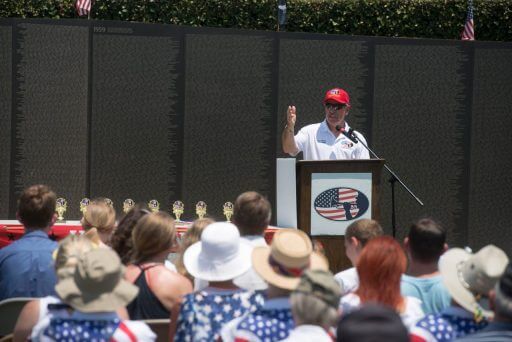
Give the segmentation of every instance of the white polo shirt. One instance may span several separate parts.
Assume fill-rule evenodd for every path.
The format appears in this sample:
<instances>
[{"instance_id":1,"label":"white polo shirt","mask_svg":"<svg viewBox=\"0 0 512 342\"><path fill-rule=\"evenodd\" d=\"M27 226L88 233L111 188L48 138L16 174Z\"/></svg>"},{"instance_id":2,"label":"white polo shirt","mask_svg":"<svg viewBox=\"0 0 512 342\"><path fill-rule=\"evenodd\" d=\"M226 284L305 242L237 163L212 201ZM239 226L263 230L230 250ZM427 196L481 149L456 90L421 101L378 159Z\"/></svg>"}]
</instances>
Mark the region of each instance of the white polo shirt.
<instances>
[{"instance_id":1,"label":"white polo shirt","mask_svg":"<svg viewBox=\"0 0 512 342\"><path fill-rule=\"evenodd\" d=\"M360 143L356 144L342 134L337 137L330 131L325 120L323 122L306 126L299 130L295 138L295 143L299 150L303 152L303 160L332 160L355 159L370 159L368 150ZM357 138L366 144L366 141L360 132L354 131ZM349 130L349 126L345 121L345 131Z\"/></svg>"}]
</instances>

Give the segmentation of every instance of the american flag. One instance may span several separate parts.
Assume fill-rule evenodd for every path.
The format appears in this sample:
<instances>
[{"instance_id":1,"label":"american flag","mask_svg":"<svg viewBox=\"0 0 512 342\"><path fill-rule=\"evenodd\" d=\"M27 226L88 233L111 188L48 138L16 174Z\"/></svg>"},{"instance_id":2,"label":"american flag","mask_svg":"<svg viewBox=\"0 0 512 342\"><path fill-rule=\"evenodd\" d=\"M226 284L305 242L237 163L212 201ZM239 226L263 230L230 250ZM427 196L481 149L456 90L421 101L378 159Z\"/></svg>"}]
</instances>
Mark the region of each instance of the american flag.
<instances>
[{"instance_id":1,"label":"american flag","mask_svg":"<svg viewBox=\"0 0 512 342\"><path fill-rule=\"evenodd\" d=\"M91 10L92 2L92 0L76 0L75 4L75 8L79 16L84 16L89 14Z\"/></svg>"},{"instance_id":2,"label":"american flag","mask_svg":"<svg viewBox=\"0 0 512 342\"><path fill-rule=\"evenodd\" d=\"M468 0L468 4L467 11L466 19L464 27L461 38L463 40L468 40L472 41L475 40L474 31L473 9L473 4L472 0Z\"/></svg>"},{"instance_id":3,"label":"american flag","mask_svg":"<svg viewBox=\"0 0 512 342\"><path fill-rule=\"evenodd\" d=\"M357 201L358 191L350 188L334 188L323 192L316 198L314 204L315 208L319 215L328 219L338 221L343 221L355 217L359 212L359 208L357 205ZM347 209L350 213L350 217L347 219Z\"/></svg>"}]
</instances>

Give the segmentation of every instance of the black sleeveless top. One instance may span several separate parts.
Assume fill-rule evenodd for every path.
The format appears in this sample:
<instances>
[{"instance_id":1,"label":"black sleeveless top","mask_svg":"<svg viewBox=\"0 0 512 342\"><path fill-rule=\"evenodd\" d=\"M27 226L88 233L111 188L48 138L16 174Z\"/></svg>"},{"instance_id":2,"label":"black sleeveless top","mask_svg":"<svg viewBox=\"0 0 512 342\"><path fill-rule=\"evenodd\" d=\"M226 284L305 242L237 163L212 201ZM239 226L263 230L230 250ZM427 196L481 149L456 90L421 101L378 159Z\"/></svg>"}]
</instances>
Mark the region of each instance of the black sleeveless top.
<instances>
[{"instance_id":1,"label":"black sleeveless top","mask_svg":"<svg viewBox=\"0 0 512 342\"><path fill-rule=\"evenodd\" d=\"M139 293L132 302L128 304L127 309L131 320L154 319L166 319L170 318L170 313L163 305L151 290L147 283L145 274L146 270L159 265L152 265L144 268L139 265L135 265L142 271L133 284L139 288Z\"/></svg>"}]
</instances>

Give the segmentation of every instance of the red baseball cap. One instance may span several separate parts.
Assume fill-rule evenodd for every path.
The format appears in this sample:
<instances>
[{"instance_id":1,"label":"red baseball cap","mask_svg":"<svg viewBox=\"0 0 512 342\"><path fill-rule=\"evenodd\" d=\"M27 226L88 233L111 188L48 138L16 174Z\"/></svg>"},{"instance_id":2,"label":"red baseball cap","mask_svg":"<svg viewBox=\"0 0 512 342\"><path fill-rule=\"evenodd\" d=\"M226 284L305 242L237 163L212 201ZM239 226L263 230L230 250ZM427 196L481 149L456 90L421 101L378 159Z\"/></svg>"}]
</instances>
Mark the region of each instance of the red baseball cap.
<instances>
[{"instance_id":1,"label":"red baseball cap","mask_svg":"<svg viewBox=\"0 0 512 342\"><path fill-rule=\"evenodd\" d=\"M327 92L324 98L324 103L331 102L335 102L337 103L350 105L350 99L348 93L344 90L340 88L335 88L328 91Z\"/></svg>"}]
</instances>

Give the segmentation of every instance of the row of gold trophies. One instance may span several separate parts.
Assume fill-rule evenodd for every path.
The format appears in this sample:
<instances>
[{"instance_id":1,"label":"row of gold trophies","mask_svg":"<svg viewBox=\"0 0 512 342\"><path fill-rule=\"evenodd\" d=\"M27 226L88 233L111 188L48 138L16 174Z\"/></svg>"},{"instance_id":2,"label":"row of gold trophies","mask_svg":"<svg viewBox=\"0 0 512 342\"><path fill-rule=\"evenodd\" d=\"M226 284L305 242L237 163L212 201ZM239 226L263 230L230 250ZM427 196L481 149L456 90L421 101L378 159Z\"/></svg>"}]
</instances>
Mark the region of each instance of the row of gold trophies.
<instances>
[{"instance_id":1,"label":"row of gold trophies","mask_svg":"<svg viewBox=\"0 0 512 342\"><path fill-rule=\"evenodd\" d=\"M56 212L58 216L58 221L64 221L64 215L67 210L67 201L63 198L58 198L56 201ZM183 202L178 200L173 203L171 210L175 217L177 222L183 222L179 219L184 212L185 206ZM196 202L195 211L200 220L205 217L207 213L207 204L203 201ZM233 214L233 208L234 206L232 202L226 202L223 206L223 213L226 218L227 222L230 222ZM147 204L150 211L155 212L160 211L160 204L156 199L152 199ZM135 205L135 201L131 199L126 199L123 203L123 212L128 213ZM80 210L83 214L87 211L87 207L90 203L90 199L84 197L80 202ZM114 207L113 201L107 197L102 200L109 206Z\"/></svg>"}]
</instances>

